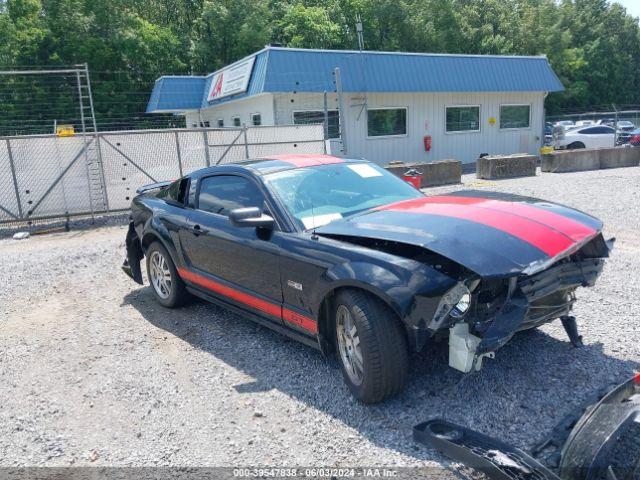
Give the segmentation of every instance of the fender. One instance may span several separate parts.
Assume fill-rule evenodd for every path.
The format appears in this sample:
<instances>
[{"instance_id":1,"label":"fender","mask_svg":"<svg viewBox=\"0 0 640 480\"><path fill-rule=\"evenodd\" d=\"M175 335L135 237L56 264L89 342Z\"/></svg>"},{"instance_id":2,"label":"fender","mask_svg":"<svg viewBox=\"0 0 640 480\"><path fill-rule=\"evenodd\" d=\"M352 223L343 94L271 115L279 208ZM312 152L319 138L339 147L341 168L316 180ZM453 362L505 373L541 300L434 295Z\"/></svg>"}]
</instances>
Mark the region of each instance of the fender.
<instances>
[{"instance_id":1,"label":"fender","mask_svg":"<svg viewBox=\"0 0 640 480\"><path fill-rule=\"evenodd\" d=\"M420 350L429 336L426 327L427 321L433 317L441 297L450 289L456 285L457 281L430 267L421 263L402 259L401 264L385 265L363 262L347 262L335 265L325 273L321 288L312 294L310 301L314 313L319 317L321 306L327 297L338 288L347 287L363 289L373 294L387 304L403 323L407 331L409 343L414 350Z\"/></svg>"},{"instance_id":2,"label":"fender","mask_svg":"<svg viewBox=\"0 0 640 480\"><path fill-rule=\"evenodd\" d=\"M177 261L179 257L174 241L169 231L161 220L161 217L152 216L148 219L143 228L143 234L141 240L141 244L145 254L150 244L157 238L160 242L170 254L173 261L176 266L181 265L181 262Z\"/></svg>"}]
</instances>

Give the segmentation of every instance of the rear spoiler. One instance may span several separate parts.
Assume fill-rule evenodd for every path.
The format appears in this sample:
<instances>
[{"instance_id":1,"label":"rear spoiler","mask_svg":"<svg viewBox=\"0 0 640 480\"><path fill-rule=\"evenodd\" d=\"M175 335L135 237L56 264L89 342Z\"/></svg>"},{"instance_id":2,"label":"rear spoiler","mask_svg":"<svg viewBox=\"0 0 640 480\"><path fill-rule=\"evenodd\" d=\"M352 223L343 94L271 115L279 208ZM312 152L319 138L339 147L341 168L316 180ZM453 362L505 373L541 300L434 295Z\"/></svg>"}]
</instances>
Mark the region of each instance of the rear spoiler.
<instances>
[{"instance_id":1,"label":"rear spoiler","mask_svg":"<svg viewBox=\"0 0 640 480\"><path fill-rule=\"evenodd\" d=\"M151 190L158 189L162 189L166 188L173 183L173 179L169 181L158 182L139 187L136 191L137 194L141 194Z\"/></svg>"}]
</instances>

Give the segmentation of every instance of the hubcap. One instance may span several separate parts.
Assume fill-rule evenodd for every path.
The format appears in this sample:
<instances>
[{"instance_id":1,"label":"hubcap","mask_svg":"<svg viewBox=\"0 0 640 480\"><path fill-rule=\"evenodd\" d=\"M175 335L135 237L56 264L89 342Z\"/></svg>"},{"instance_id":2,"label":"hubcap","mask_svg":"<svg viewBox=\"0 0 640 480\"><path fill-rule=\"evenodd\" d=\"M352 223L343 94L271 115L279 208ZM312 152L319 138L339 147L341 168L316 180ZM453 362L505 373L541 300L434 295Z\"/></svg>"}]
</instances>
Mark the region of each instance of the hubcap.
<instances>
[{"instance_id":1,"label":"hubcap","mask_svg":"<svg viewBox=\"0 0 640 480\"><path fill-rule=\"evenodd\" d=\"M364 370L363 360L359 337L356 326L351 313L346 306L340 305L337 310L336 315L336 329L339 351L342 363L350 379L354 384L359 385L362 383Z\"/></svg>"},{"instance_id":2,"label":"hubcap","mask_svg":"<svg viewBox=\"0 0 640 480\"><path fill-rule=\"evenodd\" d=\"M171 295L172 283L171 271L170 270L167 262L163 255L159 251L154 251L150 258L150 279L155 291L161 299L166 299Z\"/></svg>"}]
</instances>

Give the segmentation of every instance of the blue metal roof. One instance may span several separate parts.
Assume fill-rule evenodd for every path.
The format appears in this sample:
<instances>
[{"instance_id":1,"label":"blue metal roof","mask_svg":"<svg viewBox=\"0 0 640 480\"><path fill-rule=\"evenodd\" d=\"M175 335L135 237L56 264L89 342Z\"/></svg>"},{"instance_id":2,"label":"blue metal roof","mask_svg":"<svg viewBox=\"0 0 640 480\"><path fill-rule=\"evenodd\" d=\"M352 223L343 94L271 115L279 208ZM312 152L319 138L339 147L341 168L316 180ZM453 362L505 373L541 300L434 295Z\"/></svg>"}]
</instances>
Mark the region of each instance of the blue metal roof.
<instances>
[{"instance_id":1,"label":"blue metal roof","mask_svg":"<svg viewBox=\"0 0 640 480\"><path fill-rule=\"evenodd\" d=\"M335 91L334 68L339 67L341 71L343 91L352 93L361 92L547 92L563 91L563 86L544 56L528 57L402 53L398 52L370 52L294 49L278 47L268 47L254 54L255 60L247 91L243 93L208 102L207 97L214 74L207 76L201 88L199 102L189 95L188 102L183 88L178 89L183 100L181 110L207 107L262 93L313 92ZM160 102L180 104L181 99L172 97L167 87L166 96L160 95ZM159 111L152 104L158 85L156 85L147 111ZM182 77L191 79L200 77Z\"/></svg>"},{"instance_id":2,"label":"blue metal roof","mask_svg":"<svg viewBox=\"0 0 640 480\"><path fill-rule=\"evenodd\" d=\"M187 76L165 76L159 78L155 83L147 108L147 113L176 112L180 112L191 109L198 109L201 104L205 81L205 77Z\"/></svg>"}]
</instances>

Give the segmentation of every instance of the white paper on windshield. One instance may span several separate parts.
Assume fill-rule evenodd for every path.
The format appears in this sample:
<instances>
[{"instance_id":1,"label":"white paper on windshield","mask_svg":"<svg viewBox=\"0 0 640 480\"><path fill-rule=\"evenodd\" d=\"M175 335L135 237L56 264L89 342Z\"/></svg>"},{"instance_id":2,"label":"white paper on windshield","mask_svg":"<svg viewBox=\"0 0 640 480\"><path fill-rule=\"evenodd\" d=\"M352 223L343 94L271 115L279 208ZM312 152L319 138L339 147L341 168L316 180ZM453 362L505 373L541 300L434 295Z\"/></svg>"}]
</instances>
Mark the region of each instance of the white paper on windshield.
<instances>
[{"instance_id":1,"label":"white paper on windshield","mask_svg":"<svg viewBox=\"0 0 640 480\"><path fill-rule=\"evenodd\" d=\"M355 164L346 166L363 178L382 176L382 173L377 170L370 165L366 164Z\"/></svg>"},{"instance_id":2,"label":"white paper on windshield","mask_svg":"<svg viewBox=\"0 0 640 480\"><path fill-rule=\"evenodd\" d=\"M342 215L339 213L332 213L334 214L329 214L313 216L305 217L301 219L306 229L318 228L329 223L334 220L342 218Z\"/></svg>"}]
</instances>

